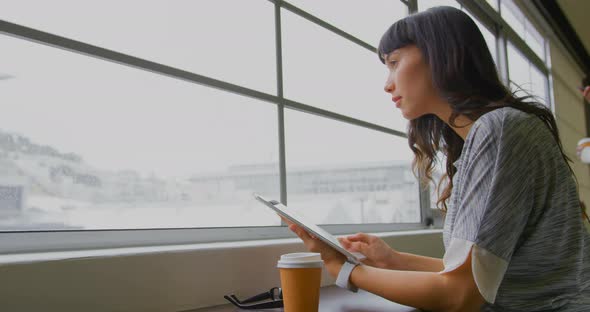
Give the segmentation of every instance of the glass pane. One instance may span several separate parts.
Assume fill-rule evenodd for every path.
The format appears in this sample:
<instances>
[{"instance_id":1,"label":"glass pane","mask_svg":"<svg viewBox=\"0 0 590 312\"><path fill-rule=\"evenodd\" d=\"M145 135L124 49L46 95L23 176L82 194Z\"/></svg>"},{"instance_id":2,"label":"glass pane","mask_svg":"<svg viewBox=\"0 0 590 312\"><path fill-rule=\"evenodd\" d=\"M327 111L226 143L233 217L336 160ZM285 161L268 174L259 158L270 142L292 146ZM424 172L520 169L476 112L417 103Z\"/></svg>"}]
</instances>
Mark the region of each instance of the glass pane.
<instances>
[{"instance_id":1,"label":"glass pane","mask_svg":"<svg viewBox=\"0 0 590 312\"><path fill-rule=\"evenodd\" d=\"M460 5L457 1L453 0L418 0L418 10L420 11L424 11L428 9L429 8L437 6L451 6L460 9Z\"/></svg>"},{"instance_id":2,"label":"glass pane","mask_svg":"<svg viewBox=\"0 0 590 312\"><path fill-rule=\"evenodd\" d=\"M509 3L505 0L503 0L501 6L501 16L507 23L518 35L522 37L525 31L524 20L524 16L519 10L515 8L513 3Z\"/></svg>"},{"instance_id":3,"label":"glass pane","mask_svg":"<svg viewBox=\"0 0 590 312\"><path fill-rule=\"evenodd\" d=\"M263 91L276 95L276 77L274 7L269 1L213 0L187 1L117 0L94 1L60 0L50 1L19 0L3 6L0 15L1 19L138 57Z\"/></svg>"},{"instance_id":4,"label":"glass pane","mask_svg":"<svg viewBox=\"0 0 590 312\"><path fill-rule=\"evenodd\" d=\"M545 60L544 46L544 39L532 25L528 20L525 20L525 24L526 30L524 36L525 41L530 48L543 60Z\"/></svg>"},{"instance_id":5,"label":"glass pane","mask_svg":"<svg viewBox=\"0 0 590 312\"><path fill-rule=\"evenodd\" d=\"M418 184L411 171L411 162L413 155L407 144L407 139L308 114L290 110L285 110L287 146L287 185L289 206L300 209L303 214L320 224L346 224L408 222L420 222L420 216Z\"/></svg>"},{"instance_id":6,"label":"glass pane","mask_svg":"<svg viewBox=\"0 0 590 312\"><path fill-rule=\"evenodd\" d=\"M486 0L486 2L496 10L498 10L498 0Z\"/></svg>"},{"instance_id":7,"label":"glass pane","mask_svg":"<svg viewBox=\"0 0 590 312\"><path fill-rule=\"evenodd\" d=\"M507 47L508 59L508 68L510 81L515 84L521 89L528 93L531 93L530 65L529 62L510 42ZM520 92L516 93L520 96L526 95L525 93Z\"/></svg>"},{"instance_id":8,"label":"glass pane","mask_svg":"<svg viewBox=\"0 0 590 312\"><path fill-rule=\"evenodd\" d=\"M0 36L3 56L0 67L13 78L0 80L1 110L11 114L0 114L0 194L7 194L1 203L0 230L92 229L239 226L280 224L278 217L251 198L252 190L277 198L279 192L277 130L277 111L275 105L86 56L6 36Z\"/></svg>"},{"instance_id":9,"label":"glass pane","mask_svg":"<svg viewBox=\"0 0 590 312\"><path fill-rule=\"evenodd\" d=\"M283 10L282 15L284 74L284 93L287 98L324 109L398 130L405 130L407 122L396 109L390 95L383 91L387 75L387 67L380 62L376 53L367 50L308 21L287 11Z\"/></svg>"},{"instance_id":10,"label":"glass pane","mask_svg":"<svg viewBox=\"0 0 590 312\"><path fill-rule=\"evenodd\" d=\"M531 66L531 89L533 95L537 97L537 100L550 107L547 89L547 77L538 70L535 66Z\"/></svg>"},{"instance_id":11,"label":"glass pane","mask_svg":"<svg viewBox=\"0 0 590 312\"><path fill-rule=\"evenodd\" d=\"M515 4L510 0L503 0L501 3L501 14L503 18L525 42L542 60L545 60L544 45L544 39L525 16Z\"/></svg>"},{"instance_id":12,"label":"glass pane","mask_svg":"<svg viewBox=\"0 0 590 312\"><path fill-rule=\"evenodd\" d=\"M377 47L383 33L396 21L408 15L408 7L400 1L396 0L374 0L369 3L355 0L290 0L289 2L307 12L376 47Z\"/></svg>"}]
</instances>

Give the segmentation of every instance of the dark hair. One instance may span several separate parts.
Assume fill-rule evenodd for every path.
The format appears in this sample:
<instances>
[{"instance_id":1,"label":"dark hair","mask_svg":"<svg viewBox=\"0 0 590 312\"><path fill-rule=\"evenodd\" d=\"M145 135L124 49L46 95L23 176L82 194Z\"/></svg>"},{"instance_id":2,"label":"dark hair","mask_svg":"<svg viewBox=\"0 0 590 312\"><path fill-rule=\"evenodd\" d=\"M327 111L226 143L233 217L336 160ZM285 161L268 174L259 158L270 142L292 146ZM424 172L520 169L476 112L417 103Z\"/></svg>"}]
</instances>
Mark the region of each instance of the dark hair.
<instances>
[{"instance_id":1,"label":"dark hair","mask_svg":"<svg viewBox=\"0 0 590 312\"><path fill-rule=\"evenodd\" d=\"M397 49L409 45L417 45L432 73L433 84L443 98L451 104L452 113L448 122L456 128L455 120L459 115L463 115L474 121L484 114L495 109L508 106L535 115L544 122L551 132L571 173L575 176L568 163L569 159L563 151L555 120L551 112L547 107L536 101L530 101L531 96L517 97L504 86L499 77L492 57L482 35L474 21L465 13L458 9L444 6L432 8L426 11L411 15L395 23L386 31L381 40L377 51L381 61L385 63L385 56ZM432 173L437 161L436 152L441 151L446 157L446 172L441 178L437 187L437 206L445 212L447 208L446 201L451 195L453 185L452 179L457 169L452 165L460 156L463 146L463 139L446 123L433 114L428 114L410 121L408 127L408 143L415 156L412 165L414 173L421 178L423 185L432 180ZM442 182L446 182L446 186L441 193Z\"/></svg>"}]
</instances>

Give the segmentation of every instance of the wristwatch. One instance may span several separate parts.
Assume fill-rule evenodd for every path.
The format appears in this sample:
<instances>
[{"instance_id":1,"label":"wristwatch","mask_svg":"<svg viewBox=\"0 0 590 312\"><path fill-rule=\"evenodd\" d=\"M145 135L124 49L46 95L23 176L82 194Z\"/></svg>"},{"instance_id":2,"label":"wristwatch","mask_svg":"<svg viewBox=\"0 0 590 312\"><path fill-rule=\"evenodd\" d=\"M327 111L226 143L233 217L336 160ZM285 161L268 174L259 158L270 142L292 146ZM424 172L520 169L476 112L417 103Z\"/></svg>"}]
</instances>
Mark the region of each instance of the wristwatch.
<instances>
[{"instance_id":1,"label":"wristwatch","mask_svg":"<svg viewBox=\"0 0 590 312\"><path fill-rule=\"evenodd\" d=\"M358 264L354 264L347 261L346 260L340 270L336 280L336 285L342 288L348 289L348 290L356 293L359 289L351 283L349 281L352 271Z\"/></svg>"}]
</instances>

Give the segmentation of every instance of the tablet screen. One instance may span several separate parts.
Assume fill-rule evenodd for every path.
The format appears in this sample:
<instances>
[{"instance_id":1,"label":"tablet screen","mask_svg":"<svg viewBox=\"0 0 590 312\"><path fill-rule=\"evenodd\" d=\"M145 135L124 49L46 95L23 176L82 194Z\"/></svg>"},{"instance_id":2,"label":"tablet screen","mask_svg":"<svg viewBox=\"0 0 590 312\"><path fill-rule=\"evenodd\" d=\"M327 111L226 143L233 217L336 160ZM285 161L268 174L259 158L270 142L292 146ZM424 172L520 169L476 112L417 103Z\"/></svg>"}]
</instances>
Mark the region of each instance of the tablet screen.
<instances>
[{"instance_id":1,"label":"tablet screen","mask_svg":"<svg viewBox=\"0 0 590 312\"><path fill-rule=\"evenodd\" d=\"M274 205L274 206L301 223L310 230L322 236L334 244L343 248L337 238L332 235L315 224L305 216L291 208L290 208L279 203Z\"/></svg>"},{"instance_id":2,"label":"tablet screen","mask_svg":"<svg viewBox=\"0 0 590 312\"><path fill-rule=\"evenodd\" d=\"M263 203L294 223L304 228L305 231L314 235L347 257L352 263L358 263L367 257L357 252L351 252L345 249L340 243L337 238L321 228L299 212L276 201L272 200L268 200L257 194L253 194L255 198Z\"/></svg>"}]
</instances>

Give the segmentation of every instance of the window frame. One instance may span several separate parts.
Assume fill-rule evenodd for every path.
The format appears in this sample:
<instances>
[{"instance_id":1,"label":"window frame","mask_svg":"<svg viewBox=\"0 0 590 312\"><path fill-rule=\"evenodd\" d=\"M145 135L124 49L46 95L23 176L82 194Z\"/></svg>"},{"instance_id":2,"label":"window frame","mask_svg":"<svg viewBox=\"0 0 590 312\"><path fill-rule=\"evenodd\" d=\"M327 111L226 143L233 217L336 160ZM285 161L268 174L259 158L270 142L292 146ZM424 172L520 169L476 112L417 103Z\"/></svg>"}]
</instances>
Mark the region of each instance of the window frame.
<instances>
[{"instance_id":1,"label":"window frame","mask_svg":"<svg viewBox=\"0 0 590 312\"><path fill-rule=\"evenodd\" d=\"M81 42L6 21L0 19L0 33L6 35L73 52L170 77L256 99L275 105L278 109L280 197L281 202L288 204L287 197L285 150L284 109L289 108L299 111L382 132L399 137L407 138L405 133L351 117L342 115L284 98L283 93L283 73L281 19L281 9L285 9L342 37L376 54L376 48L361 40L285 1L275 0L267 0L274 5L277 90L275 95L255 90L238 85L115 51ZM280 226L235 227L187 228L97 230L73 230L9 231L0 233L0 249L5 253L19 253L130 247L185 244L289 238L291 234L283 222ZM429 202L428 189L420 188L419 194L421 223L387 223L322 225L327 230L335 235L356 232L387 232L405 230L418 230L428 228L432 215ZM399 0L401 4L408 6L406 1Z\"/></svg>"},{"instance_id":2,"label":"window frame","mask_svg":"<svg viewBox=\"0 0 590 312\"><path fill-rule=\"evenodd\" d=\"M501 16L502 2L507 0L497 0L497 4L498 10L494 9L487 1L456 0L464 7L485 26L489 29L496 35L497 45L497 58L499 73L506 86L509 86L510 80L508 69L509 65L507 51L509 42L528 61L543 75L546 77L546 94L547 104L555 114L555 108L552 90L549 48L549 42L548 37L531 19L515 2L510 4L520 10L523 15L528 21L530 26L534 27L536 32L545 39L542 48L543 48L545 61L534 52L523 39Z\"/></svg>"}]
</instances>

